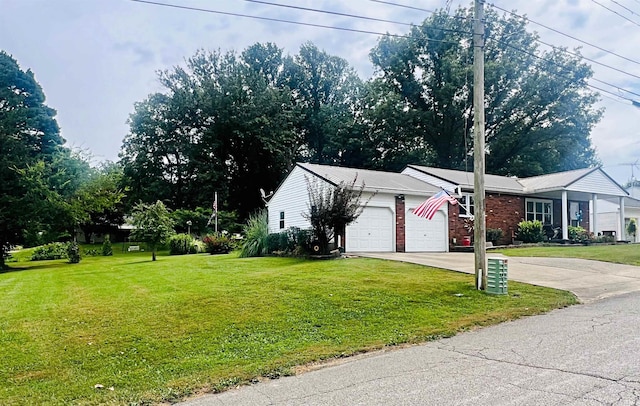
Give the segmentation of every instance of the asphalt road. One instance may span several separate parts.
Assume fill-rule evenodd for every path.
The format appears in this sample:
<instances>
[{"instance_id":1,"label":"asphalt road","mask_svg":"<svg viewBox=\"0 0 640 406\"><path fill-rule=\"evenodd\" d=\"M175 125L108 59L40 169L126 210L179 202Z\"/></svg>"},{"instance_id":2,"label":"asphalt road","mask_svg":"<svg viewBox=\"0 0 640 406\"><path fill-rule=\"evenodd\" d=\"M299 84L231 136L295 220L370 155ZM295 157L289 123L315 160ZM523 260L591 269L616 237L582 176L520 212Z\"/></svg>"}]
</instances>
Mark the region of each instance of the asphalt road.
<instances>
[{"instance_id":1,"label":"asphalt road","mask_svg":"<svg viewBox=\"0 0 640 406\"><path fill-rule=\"evenodd\" d=\"M349 359L339 364L299 375L239 388L215 395L208 395L183 404L193 406L216 405L457 405L640 405L640 292L592 302L471 332L413 347L376 353Z\"/></svg>"}]
</instances>

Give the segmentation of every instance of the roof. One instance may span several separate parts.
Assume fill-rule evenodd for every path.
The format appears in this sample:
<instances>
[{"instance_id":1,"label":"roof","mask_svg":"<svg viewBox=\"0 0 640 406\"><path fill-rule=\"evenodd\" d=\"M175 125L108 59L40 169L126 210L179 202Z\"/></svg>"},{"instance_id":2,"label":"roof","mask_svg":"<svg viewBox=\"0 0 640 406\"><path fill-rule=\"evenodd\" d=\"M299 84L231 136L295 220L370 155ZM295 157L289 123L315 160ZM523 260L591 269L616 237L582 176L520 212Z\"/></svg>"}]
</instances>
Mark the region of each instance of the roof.
<instances>
[{"instance_id":1,"label":"roof","mask_svg":"<svg viewBox=\"0 0 640 406\"><path fill-rule=\"evenodd\" d=\"M355 180L355 186L360 187L364 182L364 190L371 191L388 191L394 193L400 193L424 195L436 193L442 189L405 174L389 172L324 165L305 163L297 163L298 166L311 173L335 185L341 183L350 184Z\"/></svg>"},{"instance_id":2,"label":"roof","mask_svg":"<svg viewBox=\"0 0 640 406\"><path fill-rule=\"evenodd\" d=\"M549 174L525 178L520 179L520 183L522 183L527 191L537 191L553 189L565 188L578 180L599 169L600 168L586 168L582 169L568 171Z\"/></svg>"},{"instance_id":3,"label":"roof","mask_svg":"<svg viewBox=\"0 0 640 406\"><path fill-rule=\"evenodd\" d=\"M427 167L418 165L409 165L407 166L419 171L453 183L464 189L474 189L474 176L473 172ZM519 194L524 193L524 188L517 178L506 177L497 175L485 174L485 189L497 192L505 192Z\"/></svg>"}]
</instances>

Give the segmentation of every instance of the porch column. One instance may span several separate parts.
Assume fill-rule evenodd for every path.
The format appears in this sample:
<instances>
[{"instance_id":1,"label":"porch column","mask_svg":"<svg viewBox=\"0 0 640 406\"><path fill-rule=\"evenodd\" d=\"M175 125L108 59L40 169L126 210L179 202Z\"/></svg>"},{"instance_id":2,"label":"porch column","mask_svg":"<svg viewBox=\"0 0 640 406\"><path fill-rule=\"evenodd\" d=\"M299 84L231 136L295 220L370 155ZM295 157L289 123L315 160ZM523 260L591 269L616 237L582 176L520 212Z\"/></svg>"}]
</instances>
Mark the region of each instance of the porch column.
<instances>
[{"instance_id":1,"label":"porch column","mask_svg":"<svg viewBox=\"0 0 640 406\"><path fill-rule=\"evenodd\" d=\"M597 194L593 193L591 198L592 202L592 210L593 216L592 231L595 236L598 236L598 223L597 219L598 215L597 210Z\"/></svg>"},{"instance_id":2,"label":"porch column","mask_svg":"<svg viewBox=\"0 0 640 406\"><path fill-rule=\"evenodd\" d=\"M563 240L568 240L568 228L569 224L568 215L568 204L567 191L563 189L562 194L562 236Z\"/></svg>"},{"instance_id":3,"label":"porch column","mask_svg":"<svg viewBox=\"0 0 640 406\"><path fill-rule=\"evenodd\" d=\"M625 210L624 197L619 197L620 215L620 232L616 239L619 241L625 239L626 239L625 234Z\"/></svg>"}]
</instances>

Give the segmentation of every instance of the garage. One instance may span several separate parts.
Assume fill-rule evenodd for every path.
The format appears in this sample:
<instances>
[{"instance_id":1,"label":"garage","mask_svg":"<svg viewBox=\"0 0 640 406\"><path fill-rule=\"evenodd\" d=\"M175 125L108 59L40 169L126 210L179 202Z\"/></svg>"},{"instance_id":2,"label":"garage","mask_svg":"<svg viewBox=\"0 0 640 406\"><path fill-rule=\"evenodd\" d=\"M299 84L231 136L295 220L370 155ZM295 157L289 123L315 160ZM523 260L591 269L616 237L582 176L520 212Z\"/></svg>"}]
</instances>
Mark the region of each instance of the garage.
<instances>
[{"instance_id":1,"label":"garage","mask_svg":"<svg viewBox=\"0 0 640 406\"><path fill-rule=\"evenodd\" d=\"M393 214L392 210L387 207L366 207L356 221L346 228L346 250L349 252L395 252L393 242L393 231L394 227Z\"/></svg>"},{"instance_id":2,"label":"garage","mask_svg":"<svg viewBox=\"0 0 640 406\"><path fill-rule=\"evenodd\" d=\"M446 214L442 211L438 211L431 220L419 217L413 214L413 209L409 209L406 214L405 233L405 248L406 252L447 252L447 234L446 236L447 227Z\"/></svg>"}]
</instances>

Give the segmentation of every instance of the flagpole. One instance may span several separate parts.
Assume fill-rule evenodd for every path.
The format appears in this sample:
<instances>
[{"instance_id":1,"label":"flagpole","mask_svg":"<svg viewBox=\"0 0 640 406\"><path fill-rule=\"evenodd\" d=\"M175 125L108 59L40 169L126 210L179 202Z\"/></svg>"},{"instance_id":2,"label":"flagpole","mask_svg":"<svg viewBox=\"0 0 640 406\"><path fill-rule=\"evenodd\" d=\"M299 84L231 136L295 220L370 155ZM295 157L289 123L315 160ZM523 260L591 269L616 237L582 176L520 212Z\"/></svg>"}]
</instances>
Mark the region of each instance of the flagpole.
<instances>
[{"instance_id":1,"label":"flagpole","mask_svg":"<svg viewBox=\"0 0 640 406\"><path fill-rule=\"evenodd\" d=\"M217 190L214 195L214 206L215 224L215 232L217 235L218 231L218 199Z\"/></svg>"}]
</instances>

